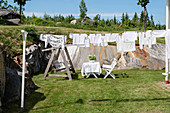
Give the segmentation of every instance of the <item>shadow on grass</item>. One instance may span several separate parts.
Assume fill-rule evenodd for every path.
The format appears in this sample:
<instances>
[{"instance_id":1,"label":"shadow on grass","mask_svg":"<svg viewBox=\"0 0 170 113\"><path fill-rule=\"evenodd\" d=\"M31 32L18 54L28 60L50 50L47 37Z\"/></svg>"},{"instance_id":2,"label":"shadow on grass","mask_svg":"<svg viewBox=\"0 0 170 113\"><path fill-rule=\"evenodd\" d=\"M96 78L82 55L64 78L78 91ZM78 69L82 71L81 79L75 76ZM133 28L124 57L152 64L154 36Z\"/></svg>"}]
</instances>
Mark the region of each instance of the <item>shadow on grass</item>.
<instances>
[{"instance_id":1,"label":"shadow on grass","mask_svg":"<svg viewBox=\"0 0 170 113\"><path fill-rule=\"evenodd\" d=\"M118 100L112 99L104 99L94 100L90 100L90 102L99 102L110 101L123 102L135 102L148 101L162 100L165 100L170 101L170 98L154 98L152 99L122 99Z\"/></svg>"},{"instance_id":2,"label":"shadow on grass","mask_svg":"<svg viewBox=\"0 0 170 113\"><path fill-rule=\"evenodd\" d=\"M33 108L36 104L37 103L40 101L42 101L46 98L43 93L35 92L35 88L29 95L25 96L24 104L24 108L22 111L20 107L21 103L20 104L21 100L11 103L4 105L2 109L3 109L3 113L23 113L21 112L27 113L31 110L33 109Z\"/></svg>"},{"instance_id":3,"label":"shadow on grass","mask_svg":"<svg viewBox=\"0 0 170 113\"><path fill-rule=\"evenodd\" d=\"M71 104L84 104L84 100L82 99L78 99L78 100L74 102L70 102L66 103L53 105L43 107L35 108L37 109L32 109L33 111L36 110L41 110L50 108L60 106L65 106Z\"/></svg>"}]
</instances>

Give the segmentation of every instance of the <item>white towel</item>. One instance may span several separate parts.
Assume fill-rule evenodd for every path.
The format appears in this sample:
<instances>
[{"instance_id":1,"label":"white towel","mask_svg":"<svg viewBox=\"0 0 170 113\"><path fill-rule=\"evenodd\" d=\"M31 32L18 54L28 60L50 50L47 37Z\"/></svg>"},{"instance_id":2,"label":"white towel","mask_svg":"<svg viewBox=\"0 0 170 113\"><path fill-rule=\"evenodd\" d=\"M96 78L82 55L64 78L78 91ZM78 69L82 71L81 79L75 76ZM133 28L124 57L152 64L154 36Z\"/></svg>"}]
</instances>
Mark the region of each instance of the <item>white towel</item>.
<instances>
[{"instance_id":1,"label":"white towel","mask_svg":"<svg viewBox=\"0 0 170 113\"><path fill-rule=\"evenodd\" d=\"M41 34L40 36L40 40L45 42L45 48L47 48L48 42L48 38L52 35L50 34Z\"/></svg>"},{"instance_id":2,"label":"white towel","mask_svg":"<svg viewBox=\"0 0 170 113\"><path fill-rule=\"evenodd\" d=\"M105 36L107 40L107 42L116 42L119 36L119 34L117 33L113 33L111 34L105 34Z\"/></svg>"},{"instance_id":3,"label":"white towel","mask_svg":"<svg viewBox=\"0 0 170 113\"><path fill-rule=\"evenodd\" d=\"M136 50L135 45L135 41L131 42L124 42L124 39L120 37L117 42L117 52L131 52Z\"/></svg>"},{"instance_id":4,"label":"white towel","mask_svg":"<svg viewBox=\"0 0 170 113\"><path fill-rule=\"evenodd\" d=\"M133 42L138 39L137 38L138 35L136 31L127 31L128 32L124 32L122 35L122 37L123 37L125 42Z\"/></svg>"},{"instance_id":5,"label":"white towel","mask_svg":"<svg viewBox=\"0 0 170 113\"><path fill-rule=\"evenodd\" d=\"M102 41L101 36L101 34L91 34L89 35L90 43L97 46L101 46Z\"/></svg>"}]
</instances>

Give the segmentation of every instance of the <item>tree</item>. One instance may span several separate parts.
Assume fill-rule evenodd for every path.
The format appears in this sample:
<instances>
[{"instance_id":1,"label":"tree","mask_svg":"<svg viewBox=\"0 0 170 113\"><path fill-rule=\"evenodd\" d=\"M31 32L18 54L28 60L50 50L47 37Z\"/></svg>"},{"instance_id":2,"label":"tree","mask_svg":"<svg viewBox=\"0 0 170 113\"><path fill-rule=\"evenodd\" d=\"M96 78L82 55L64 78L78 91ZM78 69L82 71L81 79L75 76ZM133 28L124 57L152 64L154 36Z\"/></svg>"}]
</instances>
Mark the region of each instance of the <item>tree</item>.
<instances>
[{"instance_id":1,"label":"tree","mask_svg":"<svg viewBox=\"0 0 170 113\"><path fill-rule=\"evenodd\" d=\"M153 15L151 15L150 19L151 17L151 27L154 28L155 26L153 18Z\"/></svg>"},{"instance_id":2,"label":"tree","mask_svg":"<svg viewBox=\"0 0 170 113\"><path fill-rule=\"evenodd\" d=\"M117 24L117 20L115 15L114 17L113 22L115 24Z\"/></svg>"},{"instance_id":3,"label":"tree","mask_svg":"<svg viewBox=\"0 0 170 113\"><path fill-rule=\"evenodd\" d=\"M20 8L19 7L20 11L19 10L20 18L22 13L23 8L22 7L25 6L26 3L26 1L30 1L30 0L14 0L14 3L17 3L20 6ZM20 19L21 19L21 18Z\"/></svg>"},{"instance_id":4,"label":"tree","mask_svg":"<svg viewBox=\"0 0 170 113\"><path fill-rule=\"evenodd\" d=\"M132 21L133 27L136 27L138 25L138 21L139 19L136 12L135 11L134 18L133 16Z\"/></svg>"},{"instance_id":5,"label":"tree","mask_svg":"<svg viewBox=\"0 0 170 113\"><path fill-rule=\"evenodd\" d=\"M125 22L124 20L125 25L131 26L129 24L130 22L129 17L127 12L125 16Z\"/></svg>"},{"instance_id":6,"label":"tree","mask_svg":"<svg viewBox=\"0 0 170 113\"><path fill-rule=\"evenodd\" d=\"M141 27L143 23L144 14L143 10L140 15L139 23Z\"/></svg>"},{"instance_id":7,"label":"tree","mask_svg":"<svg viewBox=\"0 0 170 113\"><path fill-rule=\"evenodd\" d=\"M98 14L92 19L98 24L101 18L102 17Z\"/></svg>"},{"instance_id":8,"label":"tree","mask_svg":"<svg viewBox=\"0 0 170 113\"><path fill-rule=\"evenodd\" d=\"M109 19L108 18L105 22L106 26L111 26L111 23Z\"/></svg>"},{"instance_id":9,"label":"tree","mask_svg":"<svg viewBox=\"0 0 170 113\"><path fill-rule=\"evenodd\" d=\"M43 17L45 20L50 20L51 18L51 16L46 13L45 13Z\"/></svg>"},{"instance_id":10,"label":"tree","mask_svg":"<svg viewBox=\"0 0 170 113\"><path fill-rule=\"evenodd\" d=\"M124 25L125 20L124 13L122 15L122 20L121 18L122 21L122 25Z\"/></svg>"},{"instance_id":11,"label":"tree","mask_svg":"<svg viewBox=\"0 0 170 113\"><path fill-rule=\"evenodd\" d=\"M144 33L145 31L145 13L147 4L150 3L149 0L139 0L137 4L138 5L142 5L140 6L144 7L144 11L142 12L144 12L143 23Z\"/></svg>"},{"instance_id":12,"label":"tree","mask_svg":"<svg viewBox=\"0 0 170 113\"><path fill-rule=\"evenodd\" d=\"M99 25L103 27L105 27L105 20L103 19L99 21Z\"/></svg>"},{"instance_id":13,"label":"tree","mask_svg":"<svg viewBox=\"0 0 170 113\"><path fill-rule=\"evenodd\" d=\"M13 6L8 4L8 1L6 0L0 0L0 8L5 9L11 9L12 11L13 7Z\"/></svg>"},{"instance_id":14,"label":"tree","mask_svg":"<svg viewBox=\"0 0 170 113\"><path fill-rule=\"evenodd\" d=\"M87 8L85 3L84 0L82 0L79 6L80 10L80 18L82 19L86 16Z\"/></svg>"}]
</instances>

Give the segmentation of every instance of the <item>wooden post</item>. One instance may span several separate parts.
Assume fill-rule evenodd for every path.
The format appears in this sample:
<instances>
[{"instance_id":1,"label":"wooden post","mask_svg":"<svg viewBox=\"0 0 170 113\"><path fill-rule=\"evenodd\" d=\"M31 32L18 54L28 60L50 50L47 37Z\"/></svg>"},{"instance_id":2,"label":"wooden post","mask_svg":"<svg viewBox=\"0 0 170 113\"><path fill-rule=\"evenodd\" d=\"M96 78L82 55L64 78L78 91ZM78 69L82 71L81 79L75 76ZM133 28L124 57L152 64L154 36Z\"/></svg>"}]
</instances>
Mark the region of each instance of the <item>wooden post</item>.
<instances>
[{"instance_id":1,"label":"wooden post","mask_svg":"<svg viewBox=\"0 0 170 113\"><path fill-rule=\"evenodd\" d=\"M72 80L71 74L69 70L68 64L65 57L64 50L61 50L61 54L64 62L65 68L66 66L67 75L70 81L71 80Z\"/></svg>"},{"instance_id":2,"label":"wooden post","mask_svg":"<svg viewBox=\"0 0 170 113\"><path fill-rule=\"evenodd\" d=\"M71 58L67 49L67 47L65 47L65 51L68 59L71 66L71 68L73 72L74 74L75 72L74 67L72 62L71 59Z\"/></svg>"},{"instance_id":3,"label":"wooden post","mask_svg":"<svg viewBox=\"0 0 170 113\"><path fill-rule=\"evenodd\" d=\"M49 61L45 71L44 74L43 79L45 80L48 72L52 63L54 56L55 52L56 54L56 50L57 49L53 50Z\"/></svg>"}]
</instances>

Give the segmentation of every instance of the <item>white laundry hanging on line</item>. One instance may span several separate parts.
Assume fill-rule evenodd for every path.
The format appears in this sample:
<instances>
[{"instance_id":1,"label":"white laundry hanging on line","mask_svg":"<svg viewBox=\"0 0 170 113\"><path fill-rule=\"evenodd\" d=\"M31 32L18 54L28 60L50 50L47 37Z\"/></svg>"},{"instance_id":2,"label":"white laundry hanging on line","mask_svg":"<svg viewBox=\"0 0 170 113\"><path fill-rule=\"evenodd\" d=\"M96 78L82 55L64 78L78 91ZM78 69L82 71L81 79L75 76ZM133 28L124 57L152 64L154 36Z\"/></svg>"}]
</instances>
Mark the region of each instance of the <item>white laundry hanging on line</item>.
<instances>
[{"instance_id":1,"label":"white laundry hanging on line","mask_svg":"<svg viewBox=\"0 0 170 113\"><path fill-rule=\"evenodd\" d=\"M140 49L143 49L143 45L148 45L150 49L151 47L151 45L156 44L156 38L153 34L151 30L146 31L148 32L143 32L139 33L139 41Z\"/></svg>"},{"instance_id":2,"label":"white laundry hanging on line","mask_svg":"<svg viewBox=\"0 0 170 113\"><path fill-rule=\"evenodd\" d=\"M101 36L101 41L102 39L101 46L108 46L108 44L106 36Z\"/></svg>"},{"instance_id":3,"label":"white laundry hanging on line","mask_svg":"<svg viewBox=\"0 0 170 113\"><path fill-rule=\"evenodd\" d=\"M137 35L139 35L139 43L140 49L143 49L143 45L146 44L148 45L148 41L147 38L144 38L145 33L143 32L141 32Z\"/></svg>"},{"instance_id":4,"label":"white laundry hanging on line","mask_svg":"<svg viewBox=\"0 0 170 113\"><path fill-rule=\"evenodd\" d=\"M117 33L112 33L110 34L105 34L105 36L107 40L107 42L116 42L118 40L119 34Z\"/></svg>"},{"instance_id":5,"label":"white laundry hanging on line","mask_svg":"<svg viewBox=\"0 0 170 113\"><path fill-rule=\"evenodd\" d=\"M69 37L73 39L73 45L76 45L82 47L89 47L90 46L89 41L87 34L70 34Z\"/></svg>"},{"instance_id":6,"label":"white laundry hanging on line","mask_svg":"<svg viewBox=\"0 0 170 113\"><path fill-rule=\"evenodd\" d=\"M164 37L165 37L166 31L167 30L156 30L152 31L152 36L157 38Z\"/></svg>"},{"instance_id":7,"label":"white laundry hanging on line","mask_svg":"<svg viewBox=\"0 0 170 113\"><path fill-rule=\"evenodd\" d=\"M136 50L135 43L135 41L131 42L125 42L122 36L122 39L120 36L117 42L117 52L131 52Z\"/></svg>"},{"instance_id":8,"label":"white laundry hanging on line","mask_svg":"<svg viewBox=\"0 0 170 113\"><path fill-rule=\"evenodd\" d=\"M90 41L87 34L80 34L80 39L84 44L78 46L83 47L90 47Z\"/></svg>"},{"instance_id":9,"label":"white laundry hanging on line","mask_svg":"<svg viewBox=\"0 0 170 113\"><path fill-rule=\"evenodd\" d=\"M67 36L63 35L50 35L52 36L48 37L47 42L48 43L53 47L56 48L60 47L60 46L64 49L66 42Z\"/></svg>"},{"instance_id":10,"label":"white laundry hanging on line","mask_svg":"<svg viewBox=\"0 0 170 113\"><path fill-rule=\"evenodd\" d=\"M90 43L96 46L101 46L102 41L101 36L101 34L91 34L89 35Z\"/></svg>"},{"instance_id":11,"label":"white laundry hanging on line","mask_svg":"<svg viewBox=\"0 0 170 113\"><path fill-rule=\"evenodd\" d=\"M152 31L150 30L149 29L146 33L146 37L148 40L148 45L150 49L151 47L151 45L156 44L156 36L155 38L152 34Z\"/></svg>"},{"instance_id":12,"label":"white laundry hanging on line","mask_svg":"<svg viewBox=\"0 0 170 113\"><path fill-rule=\"evenodd\" d=\"M125 42L132 42L136 40L137 40L138 33L135 31L127 31L123 33L122 36L123 37Z\"/></svg>"},{"instance_id":13,"label":"white laundry hanging on line","mask_svg":"<svg viewBox=\"0 0 170 113\"><path fill-rule=\"evenodd\" d=\"M48 42L48 38L52 35L50 34L41 34L40 36L40 40L45 42L45 48L47 48Z\"/></svg>"}]
</instances>

